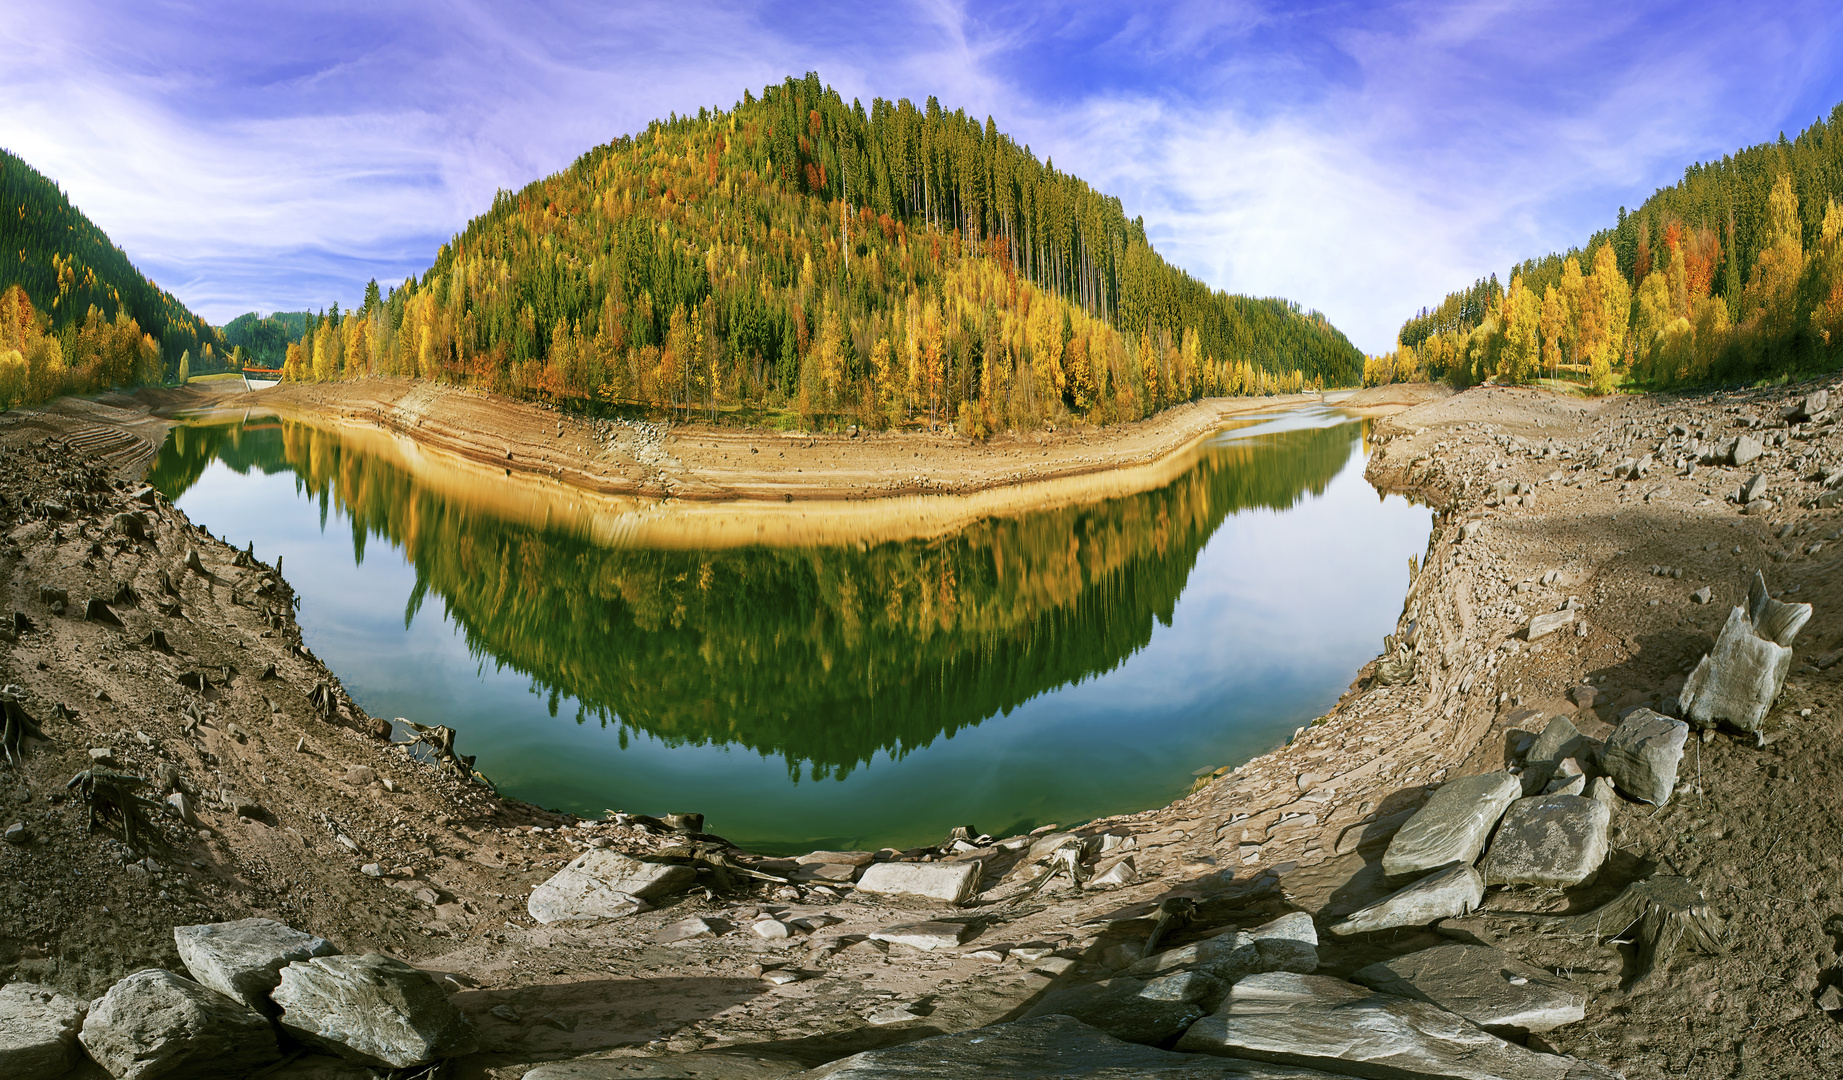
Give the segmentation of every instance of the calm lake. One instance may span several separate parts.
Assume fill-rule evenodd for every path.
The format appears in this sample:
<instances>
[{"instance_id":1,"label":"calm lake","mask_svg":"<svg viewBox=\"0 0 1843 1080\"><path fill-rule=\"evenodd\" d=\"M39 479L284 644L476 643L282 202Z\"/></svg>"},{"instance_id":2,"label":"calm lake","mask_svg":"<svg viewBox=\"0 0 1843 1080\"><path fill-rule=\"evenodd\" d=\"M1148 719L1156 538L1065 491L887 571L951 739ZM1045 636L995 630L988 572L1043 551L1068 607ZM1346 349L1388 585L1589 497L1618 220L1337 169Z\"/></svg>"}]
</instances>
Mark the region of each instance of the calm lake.
<instances>
[{"instance_id":1,"label":"calm lake","mask_svg":"<svg viewBox=\"0 0 1843 1080\"><path fill-rule=\"evenodd\" d=\"M1377 492L1363 479L1366 423L1331 408L1311 407L1257 418L1214 436L1177 480L1139 495L982 520L946 538L794 548L666 549L600 544L582 527L496 512L494 501L462 498L354 437L272 418L176 427L148 478L201 525L283 568L300 595L303 637L369 713L455 727L459 746L505 794L574 813L702 811L708 830L762 852L917 846L964 824L997 835L1156 807L1184 793L1196 770L1237 763L1273 747L1332 704L1393 628L1406 587L1408 556L1425 551L1431 512Z\"/></svg>"}]
</instances>

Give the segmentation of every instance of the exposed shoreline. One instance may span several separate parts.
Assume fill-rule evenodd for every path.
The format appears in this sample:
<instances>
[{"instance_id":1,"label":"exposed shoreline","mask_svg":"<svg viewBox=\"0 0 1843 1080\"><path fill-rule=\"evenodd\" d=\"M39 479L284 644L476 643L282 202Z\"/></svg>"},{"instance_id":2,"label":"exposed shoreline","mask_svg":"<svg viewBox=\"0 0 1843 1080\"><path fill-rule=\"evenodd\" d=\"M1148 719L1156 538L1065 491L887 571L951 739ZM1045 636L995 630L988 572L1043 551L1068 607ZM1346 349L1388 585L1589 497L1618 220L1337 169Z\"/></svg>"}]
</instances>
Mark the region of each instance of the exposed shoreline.
<instances>
[{"instance_id":1,"label":"exposed shoreline","mask_svg":"<svg viewBox=\"0 0 1843 1080\"><path fill-rule=\"evenodd\" d=\"M327 724L304 698L317 661L288 676L293 695L246 685L224 695L202 740L184 735L173 711L134 721L190 772L274 789L275 822L247 822L211 805L209 891L187 893L222 918L259 913L303 925L351 950L381 946L478 984L456 997L481 1029L486 1052L463 1061L467 1076L520 1077L525 1064L625 1046L627 1054L745 1046L813 1065L862 1049L1014 1018L1052 987L1103 977L1159 897L1192 895L1214 912L1211 928L1303 909L1325 923L1380 894L1379 857L1393 829L1441 780L1502 767L1514 734L1564 714L1593 736L1631 704L1664 705L1754 568L1817 605L1798 655L1829 648L1843 628L1843 591L1822 538L1843 525L1843 511L1806 507L1821 492L1808 463L1843 457L1834 426L1804 433L1757 464L1780 506L1743 518L1721 495L1747 477L1731 467L1634 485L1589 462L1588 448L1645 453L1667 440L1671 424L1728 429L1734 416L1771 418L1792 389L1587 402L1520 390L1483 389L1425 402L1380 423L1368 475L1380 490L1414 495L1442 510L1402 616L1421 625L1414 676L1401 686L1376 686L1367 668L1336 708L1281 749L1243 764L1168 807L1087 823L1078 832L1131 837L1138 878L1111 890L1048 893L943 954L865 948L863 935L892 921L939 916L860 896L840 900L802 884L786 899L680 900L655 911L600 924L535 926L519 910L523 895L592 840L643 854L670 840L636 827L583 824L439 783L362 734L362 713ZM1699 882L1754 964L1679 953L1667 984L1622 990L1617 948L1585 953L1574 978L1593 992L1586 1021L1550 1033L1544 1045L1614 1064L1630 1077L1730 1076L1751 1057L1806 1076L1834 1072L1843 1060L1811 998L1826 978L1827 837L1811 824L1843 814L1843 796L1824 764L1840 723L1833 677L1813 663L1796 663L1764 746L1725 736L1698 748L1696 785L1662 809L1617 811L1618 865L1580 895L1492 893L1487 909L1591 906L1603 892L1664 861ZM54 636L12 647L5 673L38 701L79 704L7 783L59 786L90 745L120 741L123 718L104 704L81 705L90 687L108 687L119 702L175 695L142 653L111 644L117 631L38 613L27 593L57 567L98 589L111 570L84 569L76 544L54 544L44 522L9 517L8 600ZM93 992L109 966L166 960L154 940L122 938L91 905L75 904L29 934L0 921L0 938L34 943L0 955L0 968ZM347 766L361 762L396 778L421 808L415 877L376 879L358 873L359 857L321 841L280 850L284 832L313 838L317 813L337 812L361 838L387 839L404 801L378 787L353 787ZM26 877L36 894L105 895L138 889L64 808L33 819L56 838ZM788 919L808 910L844 921L776 944L738 932L664 950L647 942L666 923L694 914L743 922L765 903ZM191 624L194 653L219 652L243 668L289 639L254 637L233 591ZM818 973L711 1007L662 994L660 980L714 977L749 984L765 967L793 962ZM1448 940L1431 930L1322 944L1321 971L1345 977L1365 963ZM25 446L98 423L89 408L0 424L0 445ZM224 577L236 554L180 521L140 579L195 544ZM1588 631L1524 645L1522 624L1572 595ZM1072 964L1050 976L1028 961L975 958L981 945L1045 941ZM891 999L930 1002L925 1020L867 1028L864 1010ZM585 1023L568 1030L489 1017L492 1005L519 1002L518 1013L580 1011ZM992 918L1024 868L1010 865L966 914ZM1484 505L1497 480L1531 485L1530 506ZM720 454L741 444L682 428L677 446ZM1018 468L1024 439L966 459ZM79 940L102 958L60 967L32 957L67 955ZM97 536L109 518L103 507L59 528ZM317 768L289 753L299 735L326 745ZM197 907L168 914L149 892L137 917L197 919ZM306 909L285 903L305 874L318 901ZM427 887L434 905L383 903ZM1692 606L1688 593L1707 583L1715 603ZM120 673L73 661L114 656ZM1071 436L1067 459L1096 452ZM1802 897L1802 904L1763 903L1756 896ZM225 735L232 717L254 738Z\"/></svg>"}]
</instances>

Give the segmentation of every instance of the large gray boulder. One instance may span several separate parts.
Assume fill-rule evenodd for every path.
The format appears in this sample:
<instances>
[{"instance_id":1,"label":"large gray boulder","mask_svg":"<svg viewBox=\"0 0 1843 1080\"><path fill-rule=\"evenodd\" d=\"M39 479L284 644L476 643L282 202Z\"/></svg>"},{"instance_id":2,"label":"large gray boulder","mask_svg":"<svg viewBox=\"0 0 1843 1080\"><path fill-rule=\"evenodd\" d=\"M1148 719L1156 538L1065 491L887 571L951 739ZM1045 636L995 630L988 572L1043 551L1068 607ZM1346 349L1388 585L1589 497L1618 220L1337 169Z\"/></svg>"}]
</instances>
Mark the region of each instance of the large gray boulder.
<instances>
[{"instance_id":1,"label":"large gray boulder","mask_svg":"<svg viewBox=\"0 0 1843 1080\"><path fill-rule=\"evenodd\" d=\"M1607 739L1602 754L1602 768L1615 782L1620 790L1639 800L1657 805L1667 802L1674 789L1678 770L1690 730L1684 722L1641 707L1627 715Z\"/></svg>"},{"instance_id":2,"label":"large gray boulder","mask_svg":"<svg viewBox=\"0 0 1843 1080\"><path fill-rule=\"evenodd\" d=\"M543 923L625 917L647 908L646 901L676 893L695 883L696 871L690 866L640 861L607 849L589 849L534 889L526 905L532 917Z\"/></svg>"},{"instance_id":3,"label":"large gray boulder","mask_svg":"<svg viewBox=\"0 0 1843 1080\"><path fill-rule=\"evenodd\" d=\"M68 1071L75 1063L76 1038L87 1010L86 1003L32 983L11 983L0 988L0 1076L13 1080L52 1080Z\"/></svg>"},{"instance_id":4,"label":"large gray boulder","mask_svg":"<svg viewBox=\"0 0 1843 1080\"><path fill-rule=\"evenodd\" d=\"M241 1078L282 1058L275 1034L267 1019L237 1002L182 976L159 969L146 969L125 977L92 1005L78 1037L92 1058L117 1080L148 1080L168 1076L190 1080L222 1077Z\"/></svg>"},{"instance_id":5,"label":"large gray boulder","mask_svg":"<svg viewBox=\"0 0 1843 1080\"><path fill-rule=\"evenodd\" d=\"M340 951L328 941L268 919L251 918L229 922L174 927L173 932L178 954L195 981L270 1016L279 1011L268 995L279 984L281 968L295 961L336 954Z\"/></svg>"},{"instance_id":6,"label":"large gray boulder","mask_svg":"<svg viewBox=\"0 0 1843 1080\"><path fill-rule=\"evenodd\" d=\"M1486 885L1534 885L1552 888L1570 888L1591 879L1599 871L1609 851L1610 810L1602 802L1580 795L1556 794L1517 800L1506 813L1481 867Z\"/></svg>"},{"instance_id":7,"label":"large gray boulder","mask_svg":"<svg viewBox=\"0 0 1843 1080\"><path fill-rule=\"evenodd\" d=\"M1126 1042L1067 1016L1049 1015L934 1037L891 1048L863 1052L823 1065L807 1074L811 1080L1119 1080L1332 1080L1328 1073L1256 1062L1175 1053Z\"/></svg>"},{"instance_id":8,"label":"large gray boulder","mask_svg":"<svg viewBox=\"0 0 1843 1080\"><path fill-rule=\"evenodd\" d=\"M1745 731L1760 732L1768 711L1782 688L1791 663L1792 649L1757 633L1754 619L1742 607L1734 607L1722 629L1712 652L1704 656L1685 682L1679 694L1679 714L1692 725L1704 729L1725 721ZM1782 614L1765 610L1761 605L1762 614L1781 623L1781 631L1791 623ZM1809 605L1781 605L1808 610Z\"/></svg>"},{"instance_id":9,"label":"large gray boulder","mask_svg":"<svg viewBox=\"0 0 1843 1080\"><path fill-rule=\"evenodd\" d=\"M1329 933L1341 937L1392 929L1427 925L1440 919L1465 916L1483 900L1484 880L1473 865L1460 863L1436 872L1346 916L1328 928Z\"/></svg>"},{"instance_id":10,"label":"large gray boulder","mask_svg":"<svg viewBox=\"0 0 1843 1080\"><path fill-rule=\"evenodd\" d=\"M1474 863L1494 826L1510 804L1522 794L1521 781L1504 770L1452 780L1443 786L1397 831L1383 857L1383 871L1389 878L1416 877L1454 863Z\"/></svg>"},{"instance_id":11,"label":"large gray boulder","mask_svg":"<svg viewBox=\"0 0 1843 1080\"><path fill-rule=\"evenodd\" d=\"M1051 990L1025 1014L1025 1018L1055 1015L1070 1016L1121 1040L1155 1046L1169 1041L1218 1005L1227 986L1220 980L1193 970L1143 980L1126 976Z\"/></svg>"},{"instance_id":12,"label":"large gray boulder","mask_svg":"<svg viewBox=\"0 0 1843 1080\"><path fill-rule=\"evenodd\" d=\"M1583 1019L1587 997L1580 987L1556 975L1528 965L1495 948L1455 943L1423 950L1359 969L1352 978L1381 992L1427 1001L1458 1015L1495 1034L1512 1038L1548 1030Z\"/></svg>"},{"instance_id":13,"label":"large gray boulder","mask_svg":"<svg viewBox=\"0 0 1843 1080\"><path fill-rule=\"evenodd\" d=\"M365 1065L408 1068L476 1052L477 1042L471 1025L430 974L379 953L358 956L335 956L295 962L282 969L280 984L271 997L283 1010L279 1023L298 1038L324 1047L345 1058Z\"/></svg>"},{"instance_id":14,"label":"large gray boulder","mask_svg":"<svg viewBox=\"0 0 1843 1080\"><path fill-rule=\"evenodd\" d=\"M1311 973L1317 969L1318 962L1316 929L1311 915L1305 912L1291 912L1246 932L1253 940L1260 958L1260 970Z\"/></svg>"},{"instance_id":15,"label":"large gray boulder","mask_svg":"<svg viewBox=\"0 0 1843 1080\"><path fill-rule=\"evenodd\" d=\"M1616 1075L1600 1066L1568 1057L1538 1053L1496 1037L1457 1015L1426 1002L1376 992L1329 977L1283 973L1254 975L1237 984L1217 1012L1196 1022L1175 1045L1178 1051L1218 1054L1361 1077L1442 1080L1616 1080Z\"/></svg>"},{"instance_id":16,"label":"large gray boulder","mask_svg":"<svg viewBox=\"0 0 1843 1080\"><path fill-rule=\"evenodd\" d=\"M947 862L915 863L893 861L873 864L864 871L857 883L857 891L868 893L917 896L959 904L971 898L978 887L982 864L977 858Z\"/></svg>"}]
</instances>

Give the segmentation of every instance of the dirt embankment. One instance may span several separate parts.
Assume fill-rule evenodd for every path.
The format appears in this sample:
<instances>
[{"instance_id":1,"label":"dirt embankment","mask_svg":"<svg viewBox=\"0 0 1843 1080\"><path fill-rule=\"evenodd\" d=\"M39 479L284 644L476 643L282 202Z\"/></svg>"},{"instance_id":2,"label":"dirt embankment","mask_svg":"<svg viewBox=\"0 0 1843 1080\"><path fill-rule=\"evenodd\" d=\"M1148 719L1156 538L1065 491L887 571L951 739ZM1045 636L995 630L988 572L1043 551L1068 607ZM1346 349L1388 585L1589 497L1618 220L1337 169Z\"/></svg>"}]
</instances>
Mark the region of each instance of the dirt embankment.
<instances>
[{"instance_id":1,"label":"dirt embankment","mask_svg":"<svg viewBox=\"0 0 1843 1080\"><path fill-rule=\"evenodd\" d=\"M1492 891L1489 911L1585 911L1658 868L1687 875L1700 887L1733 943L1727 958L1681 951L1641 990L1630 987L1635 947L1615 942L1529 956L1539 967L1563 967L1590 997L1586 1019L1531 1040L1645 1077L1837 1076L1843 1047L1818 996L1840 978L1831 922L1840 912L1834 822L1843 818L1843 787L1828 765L1841 726L1831 650L1843 643L1842 510L1815 507L1824 474L1843 465L1843 432L1830 423L1787 428L1774 419L1791 390L1587 402L1488 388L1423 403L1381 424L1369 475L1381 488L1415 493L1443 511L1405 602L1401 630L1418 626L1411 676L1385 687L1366 668L1337 707L1282 748L1226 773L1172 806L1082 825L1135 857L1133 881L1095 889L1051 888L1010 905L1037 870L1003 844L934 857L986 859L980 894L965 907L874 899L787 861L736 859L792 880L733 895L696 891L624 920L539 927L523 911L529 890L589 845L656 854L679 840L646 822L576 823L495 798L386 747L337 693L331 719L309 693L334 677L297 649L286 582L259 563L248 566L158 501L145 508L48 427L1 429L0 611L21 610L33 625L6 646L5 682L19 684L50 741L27 740L23 764L0 775L0 796L35 839L0 851L0 975L42 978L86 994L141 963L173 964L170 925L261 913L331 938L349 951L384 948L455 976L457 999L479 1028L484 1052L459 1064L459 1075L519 1077L528 1063L597 1053L652 1054L747 1046L812 1066L865 1048L1017 1017L1051 988L1104 977L1130 962L1156 902L1177 894L1198 900L1199 915L1174 943L1304 909L1324 924L1384 894L1379 858L1395 828L1445 779L1505 767L1518 736L1562 714L1596 737L1634 704L1671 709L1686 668L1701 656L1754 571L1817 608L1763 742L1730 734L1692 743L1677 796L1661 810L1622 803L1613 816L1614 853L1596 882L1568 892ZM181 787L199 793L205 832L164 825L175 854L139 865L117 839L86 831L86 816L62 787L96 747L133 772L177 765ZM1436 930L1323 941L1321 969L1331 975L1449 940ZM1678 476L1677 449L1743 431L1772 445L1745 470L1706 465ZM871 932L929 917L964 923L965 943L926 952L870 939ZM116 609L125 627L81 620L82 600L115 597L126 582L143 600ZM1567 632L1525 642L1527 620L1576 601L1577 621ZM665 946L655 935L693 914L714 921L718 935ZM1757 473L1772 507L1746 516L1726 496ZM77 613L56 617L38 601L40 584L68 589ZM145 509L150 540L122 537L113 513ZM1653 472L1635 480L1611 475L1616 462L1652 454ZM750 932L759 915L773 915L785 938ZM172 654L141 642L161 628ZM195 546L205 573L182 569ZM1509 952L1536 947L1506 935Z\"/></svg>"}]
</instances>

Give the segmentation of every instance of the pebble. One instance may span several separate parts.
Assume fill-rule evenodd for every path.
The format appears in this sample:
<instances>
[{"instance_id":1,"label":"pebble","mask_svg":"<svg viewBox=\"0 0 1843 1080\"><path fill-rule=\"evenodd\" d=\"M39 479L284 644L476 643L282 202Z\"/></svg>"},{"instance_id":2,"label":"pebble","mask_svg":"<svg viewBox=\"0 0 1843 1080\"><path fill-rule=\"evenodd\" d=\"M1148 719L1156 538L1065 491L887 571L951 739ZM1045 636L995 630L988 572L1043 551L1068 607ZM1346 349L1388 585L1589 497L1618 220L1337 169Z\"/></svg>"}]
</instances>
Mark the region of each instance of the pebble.
<instances>
[{"instance_id":1,"label":"pebble","mask_svg":"<svg viewBox=\"0 0 1843 1080\"><path fill-rule=\"evenodd\" d=\"M31 835L22 822L14 822L7 827L4 834L5 841L16 845L21 845L29 843L31 839Z\"/></svg>"}]
</instances>

